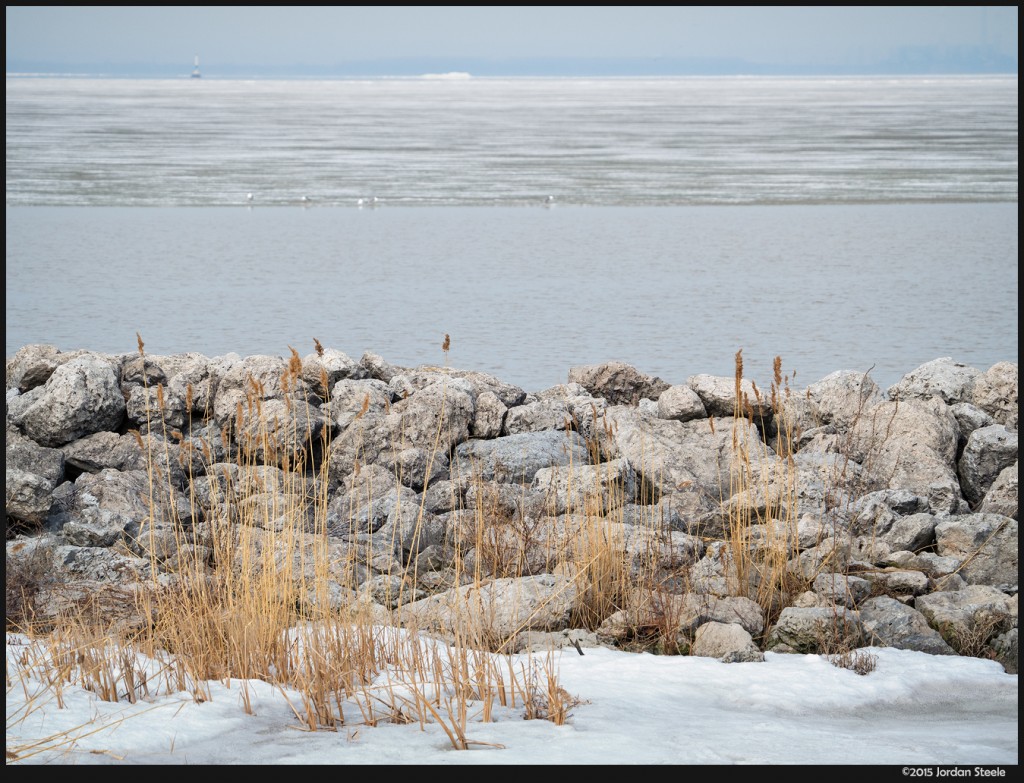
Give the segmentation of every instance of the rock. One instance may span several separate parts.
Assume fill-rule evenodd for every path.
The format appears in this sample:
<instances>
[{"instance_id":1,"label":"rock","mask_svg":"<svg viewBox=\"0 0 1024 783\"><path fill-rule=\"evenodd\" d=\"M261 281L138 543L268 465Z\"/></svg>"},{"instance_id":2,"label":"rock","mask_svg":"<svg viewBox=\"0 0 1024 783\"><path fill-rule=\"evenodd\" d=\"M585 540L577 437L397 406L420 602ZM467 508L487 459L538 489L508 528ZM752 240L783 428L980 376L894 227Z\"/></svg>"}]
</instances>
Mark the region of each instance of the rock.
<instances>
[{"instance_id":1,"label":"rock","mask_svg":"<svg viewBox=\"0 0 1024 783\"><path fill-rule=\"evenodd\" d=\"M974 430L970 435L957 464L957 469L965 499L974 507L979 505L999 474L1005 469L1016 463L1019 449L1017 433L1007 429L1005 425L996 424Z\"/></svg>"},{"instance_id":2,"label":"rock","mask_svg":"<svg viewBox=\"0 0 1024 783\"><path fill-rule=\"evenodd\" d=\"M664 419L677 420L683 422L695 419L707 418L708 413L703 402L697 392L687 385L676 385L668 387L657 399L657 415Z\"/></svg>"},{"instance_id":3,"label":"rock","mask_svg":"<svg viewBox=\"0 0 1024 783\"><path fill-rule=\"evenodd\" d=\"M976 378L969 401L993 417L996 423L1004 424L1009 430L1017 431L1019 410L1018 393L1019 387L1018 364L1009 362L999 362Z\"/></svg>"},{"instance_id":4,"label":"rock","mask_svg":"<svg viewBox=\"0 0 1024 783\"><path fill-rule=\"evenodd\" d=\"M17 389L21 394L44 384L56 368L70 357L63 355L55 346L38 344L23 347L6 360L6 390Z\"/></svg>"},{"instance_id":5,"label":"rock","mask_svg":"<svg viewBox=\"0 0 1024 783\"><path fill-rule=\"evenodd\" d=\"M455 448L456 463L453 467L453 474L481 480L496 480L506 483L530 484L539 469L557 466L580 465L589 464L589 455L586 442L577 433L554 430L511 435L491 440L472 439L461 444Z\"/></svg>"},{"instance_id":6,"label":"rock","mask_svg":"<svg viewBox=\"0 0 1024 783\"><path fill-rule=\"evenodd\" d=\"M716 658L726 663L737 662L764 662L764 656L753 640L749 633L736 623L721 623L712 621L704 624L697 628L692 646L690 651L691 655Z\"/></svg>"},{"instance_id":7,"label":"rock","mask_svg":"<svg viewBox=\"0 0 1024 783\"><path fill-rule=\"evenodd\" d=\"M481 585L467 585L405 605L398 611L402 623L423 630L450 634L458 631L464 639L488 641L497 649L505 648L523 631L560 631L567 627L577 599L575 584L571 579L548 574L495 580Z\"/></svg>"},{"instance_id":8,"label":"rock","mask_svg":"<svg viewBox=\"0 0 1024 783\"><path fill-rule=\"evenodd\" d=\"M41 445L55 447L96 432L117 430L125 415L125 401L110 363L94 354L84 354L57 367L44 384L22 395L25 402L13 416L9 409L9 418L30 438Z\"/></svg>"},{"instance_id":9,"label":"rock","mask_svg":"<svg viewBox=\"0 0 1024 783\"><path fill-rule=\"evenodd\" d=\"M1018 524L1016 520L998 515L978 513L951 517L938 523L935 529L937 551L940 556L957 558L962 564L958 572L970 585L989 585L1006 589L1016 589L1018 577Z\"/></svg>"},{"instance_id":10,"label":"rock","mask_svg":"<svg viewBox=\"0 0 1024 783\"><path fill-rule=\"evenodd\" d=\"M555 515L581 511L602 516L609 514L634 500L636 496L636 475L628 461L620 459L597 465L573 465L566 467L541 468L535 475L531 487L544 493L550 498L549 505Z\"/></svg>"},{"instance_id":11,"label":"rock","mask_svg":"<svg viewBox=\"0 0 1024 783\"><path fill-rule=\"evenodd\" d=\"M827 572L817 574L812 584L812 590L833 605L854 609L871 594L871 583L867 580L860 577Z\"/></svg>"},{"instance_id":12,"label":"rock","mask_svg":"<svg viewBox=\"0 0 1024 783\"><path fill-rule=\"evenodd\" d=\"M871 645L901 649L915 650L935 655L956 655L956 651L951 648L937 631L929 625L927 618L919 611L888 596L880 596L864 601L860 606L860 614L866 638Z\"/></svg>"},{"instance_id":13,"label":"rock","mask_svg":"<svg viewBox=\"0 0 1024 783\"><path fill-rule=\"evenodd\" d=\"M802 653L834 653L855 649L862 645L863 637L862 623L858 612L838 607L822 607L806 608L786 607L780 614L766 641L765 649L777 652Z\"/></svg>"},{"instance_id":14,"label":"rock","mask_svg":"<svg viewBox=\"0 0 1024 783\"><path fill-rule=\"evenodd\" d=\"M758 424L773 417L774 411L770 394L760 389L749 379L743 378L740 383L740 400L737 399L736 379L732 377L717 376L699 374L688 378L686 385L693 390L701 401L708 415L720 418L726 418L750 416Z\"/></svg>"},{"instance_id":15,"label":"rock","mask_svg":"<svg viewBox=\"0 0 1024 783\"><path fill-rule=\"evenodd\" d=\"M1010 599L1006 594L994 587L982 585L972 585L958 591L938 592L918 597L915 602L915 608L925 617L932 628L936 629L952 648L961 654L975 654L995 636L1015 625L1015 620Z\"/></svg>"},{"instance_id":16,"label":"rock","mask_svg":"<svg viewBox=\"0 0 1024 783\"><path fill-rule=\"evenodd\" d=\"M888 388L888 397L893 400L924 399L938 397L950 405L970 400L975 381L982 374L980 370L955 361L950 356L928 362L903 376L900 381Z\"/></svg>"},{"instance_id":17,"label":"rock","mask_svg":"<svg viewBox=\"0 0 1024 783\"><path fill-rule=\"evenodd\" d=\"M568 383L578 383L588 391L591 395L605 399L610 405L637 405L641 398L656 400L669 385L660 379L640 372L634 367L622 362L614 361L607 363L572 367L568 374Z\"/></svg>"},{"instance_id":18,"label":"rock","mask_svg":"<svg viewBox=\"0 0 1024 783\"><path fill-rule=\"evenodd\" d=\"M978 509L982 513L992 513L1010 517L1017 521L1019 512L1018 491L1018 463L1016 460L1012 466L1003 469L996 478L985 495Z\"/></svg>"},{"instance_id":19,"label":"rock","mask_svg":"<svg viewBox=\"0 0 1024 783\"><path fill-rule=\"evenodd\" d=\"M842 431L847 430L863 419L866 412L882 401L882 396L878 386L867 373L846 370L833 373L807 387L806 397L811 403L814 420L822 424L834 424Z\"/></svg>"}]
</instances>

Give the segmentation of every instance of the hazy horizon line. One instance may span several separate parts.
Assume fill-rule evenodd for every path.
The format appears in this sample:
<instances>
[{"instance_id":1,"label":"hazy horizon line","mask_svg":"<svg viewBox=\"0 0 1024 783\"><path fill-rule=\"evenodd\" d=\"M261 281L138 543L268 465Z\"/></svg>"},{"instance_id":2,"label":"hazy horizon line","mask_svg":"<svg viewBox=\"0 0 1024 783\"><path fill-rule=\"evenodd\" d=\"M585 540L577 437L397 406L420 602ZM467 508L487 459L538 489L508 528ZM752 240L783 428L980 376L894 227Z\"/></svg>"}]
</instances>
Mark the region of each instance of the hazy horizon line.
<instances>
[{"instance_id":1,"label":"hazy horizon line","mask_svg":"<svg viewBox=\"0 0 1024 783\"><path fill-rule=\"evenodd\" d=\"M874 76L897 75L1016 75L1019 71L1017 58L998 54L988 47L905 47L869 62L843 63L764 63L733 57L534 57L512 58L450 57L402 57L355 60L330 64L288 64L221 63L214 59L200 64L200 75L209 77L258 78L319 77L323 78L410 77L439 74L462 73L477 77L740 76ZM6 60L6 74L107 76L175 78L193 75L194 63L190 56L187 61L172 63L57 62L52 60Z\"/></svg>"}]
</instances>

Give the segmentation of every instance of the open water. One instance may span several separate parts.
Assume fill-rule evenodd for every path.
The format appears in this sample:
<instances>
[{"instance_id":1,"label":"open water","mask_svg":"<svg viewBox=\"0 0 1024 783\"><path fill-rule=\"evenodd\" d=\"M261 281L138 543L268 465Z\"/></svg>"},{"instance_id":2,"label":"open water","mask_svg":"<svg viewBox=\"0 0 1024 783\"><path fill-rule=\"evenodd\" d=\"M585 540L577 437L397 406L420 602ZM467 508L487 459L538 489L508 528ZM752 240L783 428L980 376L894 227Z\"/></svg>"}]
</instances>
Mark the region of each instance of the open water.
<instances>
[{"instance_id":1,"label":"open water","mask_svg":"<svg viewBox=\"0 0 1024 783\"><path fill-rule=\"evenodd\" d=\"M570 366L619 359L676 384L699 372L732 376L735 352L742 349L747 376L767 383L776 354L799 385L841 369L867 371L884 388L926 361L946 355L984 370L1000 360L1018 361L1017 78L1012 76L886 78L488 79L437 78L313 81L6 79L6 352L30 342L116 353L135 351L138 332L150 353L310 354L315 340L354 356L371 349L395 364L442 363L444 334L451 334L450 365L490 372L533 391L564 381Z\"/></svg>"}]
</instances>

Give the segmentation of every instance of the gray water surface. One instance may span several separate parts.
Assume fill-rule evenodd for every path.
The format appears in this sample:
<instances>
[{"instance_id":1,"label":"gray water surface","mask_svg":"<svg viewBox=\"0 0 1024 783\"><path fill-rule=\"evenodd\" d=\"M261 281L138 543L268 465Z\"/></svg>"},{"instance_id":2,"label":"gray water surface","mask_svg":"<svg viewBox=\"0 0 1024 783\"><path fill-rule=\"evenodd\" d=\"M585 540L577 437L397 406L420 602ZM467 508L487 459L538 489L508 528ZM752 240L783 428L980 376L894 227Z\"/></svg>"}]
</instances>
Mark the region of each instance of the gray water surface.
<instances>
[{"instance_id":1,"label":"gray water surface","mask_svg":"<svg viewBox=\"0 0 1024 783\"><path fill-rule=\"evenodd\" d=\"M697 373L732 376L736 351L742 349L746 374L768 387L775 355L800 386L840 369L867 371L884 388L924 362L946 355L984 370L999 361L1018 360L1017 205L1009 204L694 207L446 207L384 208L7 208L7 356L29 342L118 353L135 351L138 331L151 355L185 352L288 355L290 347L307 356L317 341L357 357L369 350L400 366L444 362L443 335L451 334L449 365L488 372L534 391L565 381L571 365L622 360L676 384Z\"/></svg>"}]
</instances>

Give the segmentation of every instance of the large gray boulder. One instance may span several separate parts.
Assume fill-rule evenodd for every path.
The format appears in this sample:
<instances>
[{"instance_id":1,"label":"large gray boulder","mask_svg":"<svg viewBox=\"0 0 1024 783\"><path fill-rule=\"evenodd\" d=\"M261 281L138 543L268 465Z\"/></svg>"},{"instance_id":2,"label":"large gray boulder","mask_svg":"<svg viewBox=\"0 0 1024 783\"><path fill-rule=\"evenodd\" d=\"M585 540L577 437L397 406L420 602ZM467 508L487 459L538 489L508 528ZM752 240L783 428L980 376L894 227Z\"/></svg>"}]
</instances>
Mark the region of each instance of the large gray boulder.
<instances>
[{"instance_id":1,"label":"large gray boulder","mask_svg":"<svg viewBox=\"0 0 1024 783\"><path fill-rule=\"evenodd\" d=\"M866 638L872 645L892 648L915 650L936 655L953 655L957 654L934 628L930 626L926 617L916 609L888 596L880 596L863 601L859 608Z\"/></svg>"},{"instance_id":2,"label":"large gray boulder","mask_svg":"<svg viewBox=\"0 0 1024 783\"><path fill-rule=\"evenodd\" d=\"M6 500L5 504L9 532L14 527L38 528L46 522L55 500L54 491L65 477L65 462L63 453L59 450L40 446L8 424L6 431L5 485L6 489Z\"/></svg>"},{"instance_id":3,"label":"large gray boulder","mask_svg":"<svg viewBox=\"0 0 1024 783\"><path fill-rule=\"evenodd\" d=\"M888 488L907 490L928 500L930 509L936 513L957 511L963 498L955 466L958 437L958 425L949 407L940 399L934 397L927 400L914 400L880 403L862 413L853 425L848 442L851 456Z\"/></svg>"},{"instance_id":4,"label":"large gray boulder","mask_svg":"<svg viewBox=\"0 0 1024 783\"><path fill-rule=\"evenodd\" d=\"M549 431L522 433L489 440L472 439L458 445L455 450L455 463L452 470L453 474L487 481L494 480L506 483L530 484L540 469L556 466L562 467L590 464L587 442L577 433L558 430Z\"/></svg>"},{"instance_id":5,"label":"large gray boulder","mask_svg":"<svg viewBox=\"0 0 1024 783\"><path fill-rule=\"evenodd\" d=\"M1003 469L993 482L977 510L983 513L993 513L1018 519L1019 508L1018 493L1018 462L1014 461L1013 465Z\"/></svg>"},{"instance_id":6,"label":"large gray boulder","mask_svg":"<svg viewBox=\"0 0 1024 783\"><path fill-rule=\"evenodd\" d=\"M607 363L571 367L568 374L568 383L580 383L591 395L605 399L611 405L637 405L642 397L656 401L669 384L659 378L643 373L633 366L619 361L612 361Z\"/></svg>"},{"instance_id":7,"label":"large gray boulder","mask_svg":"<svg viewBox=\"0 0 1024 783\"><path fill-rule=\"evenodd\" d=\"M823 653L828 654L846 651L862 646L863 638L863 626L859 612L840 607L798 607L790 606L782 610L765 643L765 650L786 653Z\"/></svg>"},{"instance_id":8,"label":"large gray boulder","mask_svg":"<svg viewBox=\"0 0 1024 783\"><path fill-rule=\"evenodd\" d=\"M8 418L31 439L44 446L60 446L91 433L117 430L124 418L126 406L114 371L109 361L95 354L83 354L55 368L45 383L21 395L16 406L9 402Z\"/></svg>"},{"instance_id":9,"label":"large gray boulder","mask_svg":"<svg viewBox=\"0 0 1024 783\"><path fill-rule=\"evenodd\" d=\"M13 389L23 393L44 384L59 364L69 359L71 355L64 355L55 346L42 344L31 344L21 348L12 356L6 359L6 390Z\"/></svg>"},{"instance_id":10,"label":"large gray boulder","mask_svg":"<svg viewBox=\"0 0 1024 783\"><path fill-rule=\"evenodd\" d=\"M687 385L674 385L665 390L657 399L658 417L665 419L672 419L684 422L694 419L706 418L708 413L703 401L696 391Z\"/></svg>"},{"instance_id":11,"label":"large gray boulder","mask_svg":"<svg viewBox=\"0 0 1024 783\"><path fill-rule=\"evenodd\" d=\"M608 446L612 456L626 459L644 482L655 489L658 495L694 490L716 500L732 497L737 488L736 471L750 467L755 477L780 461L763 442L757 428L746 420L728 418L717 421L702 419L684 422L647 416L630 407L615 406L607 410L606 418L609 431ZM749 460L740 460L733 449L736 441L747 445Z\"/></svg>"},{"instance_id":12,"label":"large gray boulder","mask_svg":"<svg viewBox=\"0 0 1024 783\"><path fill-rule=\"evenodd\" d=\"M577 465L565 467L552 467L539 469L533 478L532 489L543 492L549 499L549 507L554 515L585 511L603 516L613 512L636 499L636 474L626 459L620 459L596 465Z\"/></svg>"},{"instance_id":13,"label":"large gray boulder","mask_svg":"<svg viewBox=\"0 0 1024 783\"><path fill-rule=\"evenodd\" d=\"M1005 469L1016 463L1019 448L1017 432L1009 430L1005 425L995 424L974 430L970 435L957 464L957 468L964 496L973 508L981 502L999 474Z\"/></svg>"},{"instance_id":14,"label":"large gray boulder","mask_svg":"<svg viewBox=\"0 0 1024 783\"><path fill-rule=\"evenodd\" d=\"M975 381L982 373L977 368L955 361L949 356L928 362L903 376L899 381L888 389L888 397L893 400L926 399L938 397L950 405L970 400Z\"/></svg>"},{"instance_id":15,"label":"large gray boulder","mask_svg":"<svg viewBox=\"0 0 1024 783\"><path fill-rule=\"evenodd\" d=\"M950 517L939 522L935 529L937 551L940 556L957 558L961 563L958 573L971 585L989 585L1003 589L1016 588L1018 581L1018 521L1011 518L995 514L977 513Z\"/></svg>"},{"instance_id":16,"label":"large gray boulder","mask_svg":"<svg viewBox=\"0 0 1024 783\"><path fill-rule=\"evenodd\" d=\"M883 397L878 386L867 373L849 370L843 370L832 373L807 387L804 398L810 402L814 420L820 425L835 425L841 433L863 418L866 412L882 401Z\"/></svg>"},{"instance_id":17,"label":"large gray boulder","mask_svg":"<svg viewBox=\"0 0 1024 783\"><path fill-rule=\"evenodd\" d=\"M771 419L774 414L772 399L768 391L759 389L752 380L741 378L738 397L735 377L730 377L699 374L688 377L686 384L700 399L708 415L720 418L752 416L755 422Z\"/></svg>"},{"instance_id":18,"label":"large gray boulder","mask_svg":"<svg viewBox=\"0 0 1024 783\"><path fill-rule=\"evenodd\" d=\"M338 382L345 379L359 380L368 376L366 368L341 351L332 348L328 348L305 356L301 362L301 376L305 383L321 397L325 397Z\"/></svg>"},{"instance_id":19,"label":"large gray boulder","mask_svg":"<svg viewBox=\"0 0 1024 783\"><path fill-rule=\"evenodd\" d=\"M335 382L328 395L329 401L320 408L336 428L343 430L359 417L367 413L386 414L389 410L392 399L389 388L383 381L369 378L357 379L344 378Z\"/></svg>"},{"instance_id":20,"label":"large gray boulder","mask_svg":"<svg viewBox=\"0 0 1024 783\"><path fill-rule=\"evenodd\" d=\"M970 585L962 590L937 592L918 597L914 606L959 654L970 654L977 651L994 637L1016 625L1015 605L1008 595L994 587L983 585Z\"/></svg>"},{"instance_id":21,"label":"large gray boulder","mask_svg":"<svg viewBox=\"0 0 1024 783\"><path fill-rule=\"evenodd\" d=\"M68 518L59 532L66 543L81 547L109 547L122 543L137 554L154 554L162 559L173 555L177 548L176 532L182 521L189 522L190 508L182 495L168 487L151 488L146 474L139 472L124 473L107 469L95 474L83 474L75 483L75 491Z\"/></svg>"},{"instance_id":22,"label":"large gray boulder","mask_svg":"<svg viewBox=\"0 0 1024 783\"><path fill-rule=\"evenodd\" d=\"M1018 399L1019 384L1017 363L1001 362L994 365L976 379L973 387L970 401L993 417L996 422L1003 424L1010 430L1016 431L1018 427L1019 404Z\"/></svg>"},{"instance_id":23,"label":"large gray boulder","mask_svg":"<svg viewBox=\"0 0 1024 783\"><path fill-rule=\"evenodd\" d=\"M478 585L474 584L453 589L401 607L399 617L402 623L422 630L446 634L460 633L463 639L485 641L500 649L511 649L506 644L525 631L558 631L567 628L577 601L577 590L574 580L567 577L546 574L519 578L505 578Z\"/></svg>"},{"instance_id":24,"label":"large gray boulder","mask_svg":"<svg viewBox=\"0 0 1024 783\"><path fill-rule=\"evenodd\" d=\"M716 658L726 663L737 662L764 662L764 655L754 642L752 637L741 625L734 623L723 623L712 621L704 624L697 628L690 651L691 655Z\"/></svg>"},{"instance_id":25,"label":"large gray boulder","mask_svg":"<svg viewBox=\"0 0 1024 783\"><path fill-rule=\"evenodd\" d=\"M567 430L573 428L573 418L567 403L561 400L549 399L540 399L507 409L505 414L501 431L503 435L510 435L551 430Z\"/></svg>"}]
</instances>

